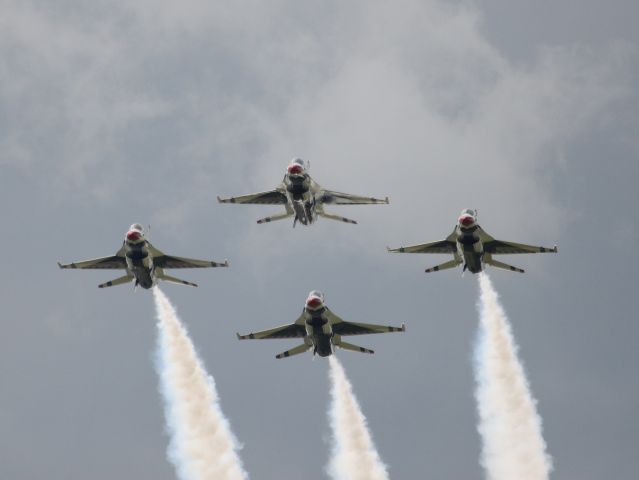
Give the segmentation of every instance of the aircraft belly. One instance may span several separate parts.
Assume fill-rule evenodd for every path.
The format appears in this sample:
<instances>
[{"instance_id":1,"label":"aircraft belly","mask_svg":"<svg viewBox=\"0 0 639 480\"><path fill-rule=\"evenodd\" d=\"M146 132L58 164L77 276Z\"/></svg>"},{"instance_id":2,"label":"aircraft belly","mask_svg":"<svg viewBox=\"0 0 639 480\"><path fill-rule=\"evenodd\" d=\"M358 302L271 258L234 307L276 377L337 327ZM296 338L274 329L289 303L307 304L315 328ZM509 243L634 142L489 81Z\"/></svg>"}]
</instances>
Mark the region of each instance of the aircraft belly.
<instances>
[{"instance_id":1,"label":"aircraft belly","mask_svg":"<svg viewBox=\"0 0 639 480\"><path fill-rule=\"evenodd\" d=\"M310 188L310 179L306 176L286 176L285 183L287 191L293 195L294 199L300 199L304 197L308 192Z\"/></svg>"},{"instance_id":2,"label":"aircraft belly","mask_svg":"<svg viewBox=\"0 0 639 480\"><path fill-rule=\"evenodd\" d=\"M315 353L321 357L325 357L329 356L333 353L330 335L319 333L312 336L315 349Z\"/></svg>"},{"instance_id":3,"label":"aircraft belly","mask_svg":"<svg viewBox=\"0 0 639 480\"><path fill-rule=\"evenodd\" d=\"M468 269L472 273L478 273L482 271L481 255L471 249L470 251L464 251L464 260L467 271Z\"/></svg>"},{"instance_id":4,"label":"aircraft belly","mask_svg":"<svg viewBox=\"0 0 639 480\"><path fill-rule=\"evenodd\" d=\"M149 269L143 266L136 266L131 269L131 273L135 276L137 285L145 289L149 289L153 286L154 282Z\"/></svg>"},{"instance_id":5,"label":"aircraft belly","mask_svg":"<svg viewBox=\"0 0 639 480\"><path fill-rule=\"evenodd\" d=\"M150 268L152 260L148 253L147 249L142 245L136 245L132 246L128 246L125 255L126 261L129 268L142 267L146 268Z\"/></svg>"},{"instance_id":6,"label":"aircraft belly","mask_svg":"<svg viewBox=\"0 0 639 480\"><path fill-rule=\"evenodd\" d=\"M298 221L304 225L306 225L309 223L306 214L306 210L304 207L304 202L301 200L295 200L292 202L292 206Z\"/></svg>"},{"instance_id":7,"label":"aircraft belly","mask_svg":"<svg viewBox=\"0 0 639 480\"><path fill-rule=\"evenodd\" d=\"M295 213L297 220L304 225L308 225L314 222L315 217L314 212L314 206L313 199L307 199L308 195L304 195L303 199L294 199L290 202Z\"/></svg>"}]
</instances>

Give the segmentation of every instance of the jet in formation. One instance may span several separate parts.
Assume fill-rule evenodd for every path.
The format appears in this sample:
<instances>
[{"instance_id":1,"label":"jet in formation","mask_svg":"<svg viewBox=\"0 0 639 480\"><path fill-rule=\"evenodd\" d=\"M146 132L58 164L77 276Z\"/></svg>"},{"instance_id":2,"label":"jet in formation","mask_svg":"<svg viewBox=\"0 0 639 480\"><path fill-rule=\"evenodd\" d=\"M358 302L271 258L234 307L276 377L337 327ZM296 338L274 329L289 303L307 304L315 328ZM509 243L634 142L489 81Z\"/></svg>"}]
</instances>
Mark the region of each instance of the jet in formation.
<instances>
[{"instance_id":1,"label":"jet in formation","mask_svg":"<svg viewBox=\"0 0 639 480\"><path fill-rule=\"evenodd\" d=\"M115 255L66 264L58 263L59 267L65 269L121 269L126 271L125 275L108 282L99 285L99 289L127 283L134 281L136 286L148 289L155 285L159 280L197 287L196 284L167 275L164 271L165 269L180 268L228 267L228 261L221 263L205 260L200 260L166 255L155 247L147 240L142 226L138 224L132 224L126 234L122 246Z\"/></svg>"},{"instance_id":2,"label":"jet in formation","mask_svg":"<svg viewBox=\"0 0 639 480\"><path fill-rule=\"evenodd\" d=\"M299 346L276 355L278 359L300 354L312 349L314 353L324 358L334 353L334 347L365 353L374 354L373 350L357 346L343 341L343 336L405 331L405 324L399 327L350 322L345 321L336 315L325 305L323 292L311 291L307 299L301 315L294 323L281 326L271 329L243 335L237 334L238 339L242 340L249 339L273 339L302 338L304 343Z\"/></svg>"},{"instance_id":3,"label":"jet in formation","mask_svg":"<svg viewBox=\"0 0 639 480\"><path fill-rule=\"evenodd\" d=\"M329 204L342 205L385 204L389 203L388 197L381 199L336 192L324 189L314 181L308 173L309 165L299 158L294 160L287 166L287 171L281 184L274 189L269 191L236 197L224 198L217 197L220 203L283 205L285 209L284 213L260 219L256 222L260 224L294 217L293 226L298 222L304 225L309 225L313 223L320 217L355 224L356 221L341 216L328 213L324 210L324 205Z\"/></svg>"},{"instance_id":4,"label":"jet in formation","mask_svg":"<svg viewBox=\"0 0 639 480\"><path fill-rule=\"evenodd\" d=\"M494 255L507 254L543 253L558 252L557 246L551 248L529 245L507 241L497 240L485 232L477 223L477 210L466 209L462 211L454 230L445 240L393 249L388 248L388 252L404 253L453 254L453 259L442 264L426 269L427 273L453 268L463 264L463 271L468 270L473 273L478 273L482 271L484 265L489 265L494 267L517 272L524 273L523 269L506 264L494 259Z\"/></svg>"}]
</instances>

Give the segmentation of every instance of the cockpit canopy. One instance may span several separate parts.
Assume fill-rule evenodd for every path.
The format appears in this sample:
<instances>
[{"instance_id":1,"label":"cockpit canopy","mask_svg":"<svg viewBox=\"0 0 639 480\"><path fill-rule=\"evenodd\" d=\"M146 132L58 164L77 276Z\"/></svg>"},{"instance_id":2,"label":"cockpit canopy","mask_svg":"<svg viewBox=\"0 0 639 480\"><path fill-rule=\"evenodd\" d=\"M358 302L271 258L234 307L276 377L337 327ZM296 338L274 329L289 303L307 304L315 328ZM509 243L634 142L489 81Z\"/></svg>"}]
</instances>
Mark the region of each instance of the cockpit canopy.
<instances>
[{"instance_id":1,"label":"cockpit canopy","mask_svg":"<svg viewBox=\"0 0 639 480\"><path fill-rule=\"evenodd\" d=\"M324 299L324 295L321 291L317 290L314 290L309 293L309 297L317 297L322 299L322 300Z\"/></svg>"},{"instance_id":2,"label":"cockpit canopy","mask_svg":"<svg viewBox=\"0 0 639 480\"><path fill-rule=\"evenodd\" d=\"M143 228L141 224L136 223L131 225L129 230L141 232L143 232Z\"/></svg>"},{"instance_id":3,"label":"cockpit canopy","mask_svg":"<svg viewBox=\"0 0 639 480\"><path fill-rule=\"evenodd\" d=\"M471 209L465 209L461 212L460 216L464 216L468 215L474 217L476 217L476 211Z\"/></svg>"}]
</instances>

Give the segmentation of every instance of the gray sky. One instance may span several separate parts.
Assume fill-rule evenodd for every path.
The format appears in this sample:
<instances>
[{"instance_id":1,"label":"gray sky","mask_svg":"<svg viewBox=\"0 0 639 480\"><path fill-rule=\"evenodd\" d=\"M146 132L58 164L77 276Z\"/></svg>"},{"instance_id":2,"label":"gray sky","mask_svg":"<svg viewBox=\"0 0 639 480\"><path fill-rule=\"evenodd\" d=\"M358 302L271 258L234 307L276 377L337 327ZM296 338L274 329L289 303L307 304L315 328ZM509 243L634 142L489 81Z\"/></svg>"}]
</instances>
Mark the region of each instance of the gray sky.
<instances>
[{"instance_id":1,"label":"gray sky","mask_svg":"<svg viewBox=\"0 0 639 480\"><path fill-rule=\"evenodd\" d=\"M522 277L496 270L492 275L510 317L544 423L544 433L555 462L555 480L632 479L637 477L639 325L636 316L638 222L639 36L636 29L639 7L629 0L533 2L529 0L294 2L137 1L134 6L113 2L1 0L0 12L0 207L4 221L0 369L0 477L16 479L175 479L165 455L167 441L152 359L156 332L151 294L126 287L98 290L95 285L111 278L109 272L60 272L54 263L114 254L131 222L152 223L151 242L171 254L232 261L229 270L187 271L182 275L201 284L199 289L165 286L217 383L223 408L243 446L242 459L254 479L323 478L329 452L327 364L309 356L276 362L274 354L294 345L287 341L237 343L233 333L294 321L309 290L323 289L330 307L347 320L408 325L406 334L363 337L357 341L376 350L375 356L340 353L392 479L481 479L470 358L476 327L477 278L450 271L427 277L422 271L441 257L387 255L384 246L437 240L449 234L461 208L478 208L482 226L495 236L509 240L560 246L560 255L506 259L528 270ZM214 198L273 188L294 155L310 160L313 178L330 189L391 198L391 206L334 208L361 223L354 227L327 221L293 230L288 222L257 226L254 221L277 210L269 207L218 205Z\"/></svg>"}]
</instances>

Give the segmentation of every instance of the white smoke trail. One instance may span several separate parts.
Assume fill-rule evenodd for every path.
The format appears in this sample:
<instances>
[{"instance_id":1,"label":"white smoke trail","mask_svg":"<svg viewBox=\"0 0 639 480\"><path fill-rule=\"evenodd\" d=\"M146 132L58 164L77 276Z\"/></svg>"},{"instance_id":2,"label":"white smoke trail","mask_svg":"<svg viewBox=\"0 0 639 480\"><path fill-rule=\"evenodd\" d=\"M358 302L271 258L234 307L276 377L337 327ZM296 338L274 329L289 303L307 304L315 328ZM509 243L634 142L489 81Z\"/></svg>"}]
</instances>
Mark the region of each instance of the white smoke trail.
<instances>
[{"instance_id":1,"label":"white smoke trail","mask_svg":"<svg viewBox=\"0 0 639 480\"><path fill-rule=\"evenodd\" d=\"M480 324L475 356L476 397L478 405L479 421L478 429L482 440L481 462L488 480L547 480L552 469L552 462L546 451L546 445L542 436L541 419L536 410L536 402L533 397L522 365L517 357L518 348L515 343L509 323L488 275L483 273L479 275L480 299L478 306L480 313Z\"/></svg>"},{"instance_id":2,"label":"white smoke trail","mask_svg":"<svg viewBox=\"0 0 639 480\"><path fill-rule=\"evenodd\" d=\"M327 470L332 479L339 480L388 480L388 474L385 466L379 456L367 427L367 423L342 366L335 356L329 356L331 387L331 406L329 412L329 419L333 434L334 445L331 459Z\"/></svg>"},{"instance_id":3,"label":"white smoke trail","mask_svg":"<svg viewBox=\"0 0 639 480\"><path fill-rule=\"evenodd\" d=\"M158 320L158 345L157 368L160 379L160 385L165 405L165 416L171 438L168 450L168 455L182 480L240 480L248 478L237 452L239 448L237 442L230 429L229 423L222 413L213 378L205 370L203 364L199 358L185 328L181 323L173 306L159 288L155 286L153 290Z\"/></svg>"}]
</instances>

